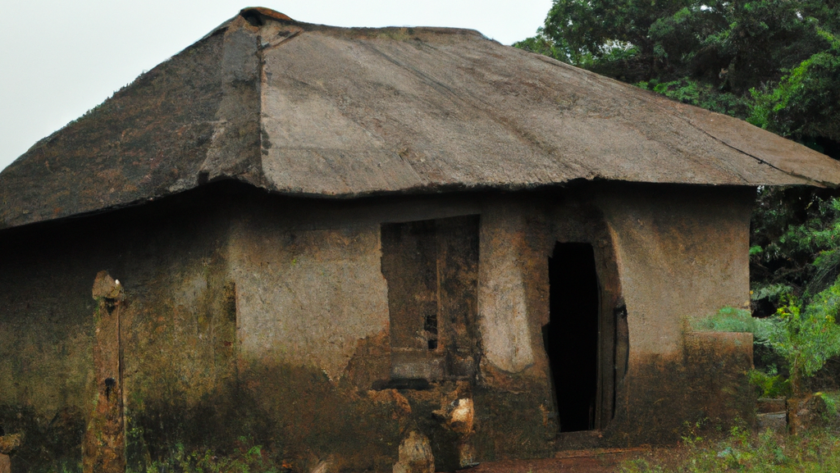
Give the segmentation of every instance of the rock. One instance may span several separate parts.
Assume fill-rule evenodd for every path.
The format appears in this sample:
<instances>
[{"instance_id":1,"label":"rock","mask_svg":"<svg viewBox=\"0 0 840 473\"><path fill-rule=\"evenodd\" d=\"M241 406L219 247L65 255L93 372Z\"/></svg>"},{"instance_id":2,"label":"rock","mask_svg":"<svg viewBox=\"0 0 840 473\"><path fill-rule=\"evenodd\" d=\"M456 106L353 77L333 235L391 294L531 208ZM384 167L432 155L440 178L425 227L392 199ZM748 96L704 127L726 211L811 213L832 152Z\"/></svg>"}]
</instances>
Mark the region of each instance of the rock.
<instances>
[{"instance_id":1,"label":"rock","mask_svg":"<svg viewBox=\"0 0 840 473\"><path fill-rule=\"evenodd\" d=\"M776 433L783 434L787 431L787 413L783 411L782 412L760 413L757 416L757 425L760 432L764 432L768 429Z\"/></svg>"},{"instance_id":2,"label":"rock","mask_svg":"<svg viewBox=\"0 0 840 473\"><path fill-rule=\"evenodd\" d=\"M460 468L471 468L476 466L480 463L476 461L476 454L475 449L470 441L468 440L459 442L458 446L459 460L459 464Z\"/></svg>"},{"instance_id":3,"label":"rock","mask_svg":"<svg viewBox=\"0 0 840 473\"><path fill-rule=\"evenodd\" d=\"M399 447L399 459L393 468L393 473L435 473L434 458L428 438L417 432L412 431L401 443Z\"/></svg>"},{"instance_id":4,"label":"rock","mask_svg":"<svg viewBox=\"0 0 840 473\"><path fill-rule=\"evenodd\" d=\"M433 416L440 421L444 427L450 430L458 435L458 440L459 464L461 468L467 468L477 465L475 458L475 450L471 443L471 439L474 432L474 407L473 400L468 397L461 397L445 404L439 410L433 411Z\"/></svg>"},{"instance_id":5,"label":"rock","mask_svg":"<svg viewBox=\"0 0 840 473\"><path fill-rule=\"evenodd\" d=\"M460 436L458 444L459 460L459 464L461 468L468 468L476 465L475 456L475 451L470 440L472 436L474 423L474 411L473 400L469 398L461 398L456 401L455 406L450 415L449 422L449 427Z\"/></svg>"},{"instance_id":6,"label":"rock","mask_svg":"<svg viewBox=\"0 0 840 473\"><path fill-rule=\"evenodd\" d=\"M474 415L473 403L472 399L466 398L458 399L455 407L450 414L449 423L451 429L456 432L463 435L467 435L471 434L473 429Z\"/></svg>"}]
</instances>

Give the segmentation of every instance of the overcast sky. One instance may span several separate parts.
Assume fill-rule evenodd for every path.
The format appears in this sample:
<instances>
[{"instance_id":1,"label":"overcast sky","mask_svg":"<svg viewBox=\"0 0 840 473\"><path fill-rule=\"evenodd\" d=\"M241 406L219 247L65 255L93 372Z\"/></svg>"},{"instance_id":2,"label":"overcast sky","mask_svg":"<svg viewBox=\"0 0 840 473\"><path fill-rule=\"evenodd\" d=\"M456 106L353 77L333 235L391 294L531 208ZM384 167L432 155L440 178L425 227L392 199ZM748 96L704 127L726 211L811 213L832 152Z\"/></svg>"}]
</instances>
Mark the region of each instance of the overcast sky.
<instances>
[{"instance_id":1,"label":"overcast sky","mask_svg":"<svg viewBox=\"0 0 840 473\"><path fill-rule=\"evenodd\" d=\"M261 5L229 0L41 0L0 0L0 17L4 19L0 32L0 169L4 168L40 139L50 134L95 106L138 76L191 44L247 6L264 6L282 12L299 21L341 26L443 26L472 28L506 45L532 35L542 23L551 5L552 0L264 0Z\"/></svg>"}]
</instances>

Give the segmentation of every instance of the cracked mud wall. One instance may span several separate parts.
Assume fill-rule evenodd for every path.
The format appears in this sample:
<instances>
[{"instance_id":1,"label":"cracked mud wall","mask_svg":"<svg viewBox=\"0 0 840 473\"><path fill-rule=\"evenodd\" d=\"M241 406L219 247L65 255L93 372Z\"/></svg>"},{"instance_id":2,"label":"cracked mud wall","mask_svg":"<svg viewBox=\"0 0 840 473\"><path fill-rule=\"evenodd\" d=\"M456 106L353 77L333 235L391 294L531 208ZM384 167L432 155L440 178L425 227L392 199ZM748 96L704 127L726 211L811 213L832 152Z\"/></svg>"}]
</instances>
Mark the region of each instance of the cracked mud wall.
<instances>
[{"instance_id":1,"label":"cracked mud wall","mask_svg":"<svg viewBox=\"0 0 840 473\"><path fill-rule=\"evenodd\" d=\"M299 387L298 379L261 377L244 383L279 425L287 425L285 440L290 452L307 444L308 455L321 458L343 452L348 469L366 464L347 452L359 451L386 464L405 426L422 424L439 459L455 440L436 423L421 421L422 414L454 389L443 382L426 391L399 389L412 413L389 418L388 411L400 412L396 401L372 412L373 400L390 397L370 388L387 385L390 353L387 283L379 270L381 251L378 235L381 222L414 221L468 214L480 214L479 314L480 372L468 389L476 407L475 449L482 460L550 456L555 449L575 447L577 439L559 433L549 368L540 330L549 321L547 260L556 241L592 243L601 284L601 310L608 317L624 317L623 325L602 326L605 338L617 341L603 347L601 355L601 436L587 445L617 445L670 442L677 438L684 421L711 413L713 376L722 378L720 389L733 394L715 417L723 423L746 412L745 372L752 355L712 338L702 349L683 345L682 317L705 315L724 305L735 305L747 288L746 244L750 191L741 189L655 191L640 185L613 194L593 187L591 191L453 198L370 199L360 203L278 201L245 213L233 232L232 257L240 320L241 370L258 370L274 365L279 373L309 372L318 388ZM330 402L304 401L298 393L314 389ZM360 432L370 425L387 436L339 435L335 432ZM353 419L360 411L374 416L362 424ZM270 406L295 405L294 414Z\"/></svg>"},{"instance_id":2,"label":"cracked mud wall","mask_svg":"<svg viewBox=\"0 0 840 473\"><path fill-rule=\"evenodd\" d=\"M241 362L246 364L263 360L278 360L297 365L309 365L323 370L328 379L338 380L354 352L358 340L374 336L388 326L387 290L386 282L380 271L379 225L369 223L356 226L326 225L321 228L295 229L276 221L275 226L263 216L239 224L234 232L232 247L232 276L236 283Z\"/></svg>"},{"instance_id":3,"label":"cracked mud wall","mask_svg":"<svg viewBox=\"0 0 840 473\"><path fill-rule=\"evenodd\" d=\"M483 351L480 381L475 394L477 432L475 441L479 458L485 460L509 458L529 458L550 456L550 442L558 426L544 417L544 413L552 410L552 396L548 364L542 348L541 327L548 319L547 266L541 271L545 257L541 253L543 237L533 238L538 232L535 223L544 221L544 203L537 199L496 199L482 214L479 291L479 317Z\"/></svg>"},{"instance_id":4,"label":"cracked mud wall","mask_svg":"<svg viewBox=\"0 0 840 473\"><path fill-rule=\"evenodd\" d=\"M64 462L71 471L81 465L82 437L93 397L93 301L89 295L94 276L103 269L121 281L126 295L121 337L123 351L127 464L133 471L169 456L179 443L188 448L211 448L224 455L241 435L248 435L275 455L295 460L298 469L334 454L343 468L389 470L405 429L421 428L439 450L442 464L457 462L453 434L430 416L467 389L455 382L427 391L370 390L376 382L389 379L387 291L380 269L379 223L397 217L415 220L477 213L475 202L439 205L443 202L377 202L342 204L282 199L235 187L232 193L199 192L138 208L51 225L33 226L2 234L4 262L0 295L7 308L0 316L5 351L0 376L3 426L10 432L26 431L28 442L16 455L15 471L49 471Z\"/></svg>"},{"instance_id":5,"label":"cracked mud wall","mask_svg":"<svg viewBox=\"0 0 840 473\"><path fill-rule=\"evenodd\" d=\"M478 458L489 459L551 456L558 428L541 328L548 322L547 260L557 240L582 240L608 246L604 224L591 215L598 215L589 207L559 193L536 194L531 196L477 195L366 200L362 203L266 199L266 205L251 205L234 227L231 243L231 273L237 288L241 373L273 369L280 375L240 379L262 410L276 424L294 426L283 430L287 448L296 451L305 445L309 455L319 458L335 454L348 468L361 468L378 460L357 460L347 452L365 452L362 457L395 462L393 443L398 444L407 426L414 426L430 439L440 468L458 460L454 448L459 439L430 414L441 409L440 402L461 391L476 401L476 431L474 441ZM433 383L423 390L398 388L398 396L405 399L409 414L397 408L398 402L370 411L389 391L391 353L389 335L388 286L381 269L380 225L385 222L411 222L459 215L480 215L479 320L480 372L465 385L446 381ZM302 387L300 379L288 378L286 374L307 372L318 387ZM359 411L380 413L362 422L357 420ZM607 266L609 250L599 253L599 265ZM317 398L299 394L313 389L320 393ZM370 425L379 435L364 435L362 432ZM357 432L352 435L339 435L338 432Z\"/></svg>"}]
</instances>

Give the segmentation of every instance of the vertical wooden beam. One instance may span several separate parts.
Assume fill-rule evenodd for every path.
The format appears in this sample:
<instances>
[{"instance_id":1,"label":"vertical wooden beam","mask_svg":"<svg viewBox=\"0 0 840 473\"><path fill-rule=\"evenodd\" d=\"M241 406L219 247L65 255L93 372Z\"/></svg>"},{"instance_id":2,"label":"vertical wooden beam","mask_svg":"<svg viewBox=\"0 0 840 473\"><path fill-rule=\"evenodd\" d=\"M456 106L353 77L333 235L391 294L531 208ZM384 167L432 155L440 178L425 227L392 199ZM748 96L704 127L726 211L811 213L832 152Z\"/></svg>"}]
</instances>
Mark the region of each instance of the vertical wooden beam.
<instances>
[{"instance_id":1,"label":"vertical wooden beam","mask_svg":"<svg viewBox=\"0 0 840 473\"><path fill-rule=\"evenodd\" d=\"M125 473L125 448L122 385L122 371L120 337L120 323L121 313L124 307L123 287L104 270L97 274L93 288L93 298L98 302L94 315L95 338L93 355L96 390L95 405L90 415L83 445L83 468L85 473Z\"/></svg>"}]
</instances>

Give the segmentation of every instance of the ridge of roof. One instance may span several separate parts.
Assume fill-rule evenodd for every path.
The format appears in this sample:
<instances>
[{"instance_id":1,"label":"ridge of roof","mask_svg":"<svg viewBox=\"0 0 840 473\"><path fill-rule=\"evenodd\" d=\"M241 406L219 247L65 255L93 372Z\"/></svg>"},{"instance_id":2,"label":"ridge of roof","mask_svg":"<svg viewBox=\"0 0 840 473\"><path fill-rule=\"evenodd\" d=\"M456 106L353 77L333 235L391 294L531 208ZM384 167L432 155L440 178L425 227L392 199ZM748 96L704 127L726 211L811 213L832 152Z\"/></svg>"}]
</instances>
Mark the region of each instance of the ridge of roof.
<instances>
[{"instance_id":1,"label":"ridge of roof","mask_svg":"<svg viewBox=\"0 0 840 473\"><path fill-rule=\"evenodd\" d=\"M240 10L239 15L246 18L259 16L269 18L278 21L295 21L291 18L284 14L268 8L262 7L247 7Z\"/></svg>"},{"instance_id":2,"label":"ridge of roof","mask_svg":"<svg viewBox=\"0 0 840 473\"><path fill-rule=\"evenodd\" d=\"M185 50L141 76L86 115L34 145L0 175L0 229L138 204L220 180L233 179L273 192L291 195L343 198L400 193L443 192L455 189L522 189L561 184L579 179L711 185L840 185L840 163L807 148L736 119L680 103L549 58L502 45L473 30L426 27L344 28L298 22L274 10L250 6Z\"/></svg>"}]
</instances>

